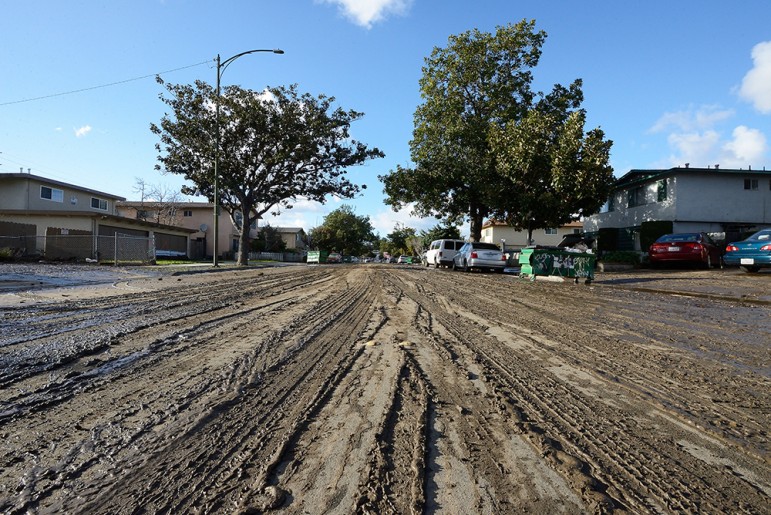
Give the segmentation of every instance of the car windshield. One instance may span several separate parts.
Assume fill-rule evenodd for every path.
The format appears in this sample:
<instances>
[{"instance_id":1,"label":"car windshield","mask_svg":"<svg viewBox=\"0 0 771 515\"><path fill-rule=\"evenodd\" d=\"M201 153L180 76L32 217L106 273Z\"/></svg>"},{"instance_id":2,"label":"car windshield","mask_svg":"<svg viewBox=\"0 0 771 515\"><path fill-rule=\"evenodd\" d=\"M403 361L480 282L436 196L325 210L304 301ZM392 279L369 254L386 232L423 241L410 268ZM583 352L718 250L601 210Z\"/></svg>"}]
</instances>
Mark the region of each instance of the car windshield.
<instances>
[{"instance_id":1,"label":"car windshield","mask_svg":"<svg viewBox=\"0 0 771 515\"><path fill-rule=\"evenodd\" d=\"M668 242L694 242L699 241L699 233L681 233L679 234L669 234L661 237L656 241L661 243Z\"/></svg>"},{"instance_id":2,"label":"car windshield","mask_svg":"<svg viewBox=\"0 0 771 515\"><path fill-rule=\"evenodd\" d=\"M767 241L771 240L771 229L764 229L754 234L747 239L747 241Z\"/></svg>"},{"instance_id":3,"label":"car windshield","mask_svg":"<svg viewBox=\"0 0 771 515\"><path fill-rule=\"evenodd\" d=\"M473 249L484 250L494 250L498 251L501 249L494 244L490 243L476 242L475 242L471 244L471 245Z\"/></svg>"}]
</instances>

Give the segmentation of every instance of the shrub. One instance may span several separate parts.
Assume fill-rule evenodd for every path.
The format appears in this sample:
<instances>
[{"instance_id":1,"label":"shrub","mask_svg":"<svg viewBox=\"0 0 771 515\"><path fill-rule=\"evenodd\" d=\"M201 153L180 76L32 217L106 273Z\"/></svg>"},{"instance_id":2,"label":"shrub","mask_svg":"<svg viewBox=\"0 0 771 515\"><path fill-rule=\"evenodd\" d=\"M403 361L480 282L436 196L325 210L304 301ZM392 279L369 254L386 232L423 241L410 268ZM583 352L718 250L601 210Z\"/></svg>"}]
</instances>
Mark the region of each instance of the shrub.
<instances>
[{"instance_id":1,"label":"shrub","mask_svg":"<svg viewBox=\"0 0 771 515\"><path fill-rule=\"evenodd\" d=\"M610 262L636 265L640 265L640 253L633 251L611 251L602 253L601 261L608 263Z\"/></svg>"}]
</instances>

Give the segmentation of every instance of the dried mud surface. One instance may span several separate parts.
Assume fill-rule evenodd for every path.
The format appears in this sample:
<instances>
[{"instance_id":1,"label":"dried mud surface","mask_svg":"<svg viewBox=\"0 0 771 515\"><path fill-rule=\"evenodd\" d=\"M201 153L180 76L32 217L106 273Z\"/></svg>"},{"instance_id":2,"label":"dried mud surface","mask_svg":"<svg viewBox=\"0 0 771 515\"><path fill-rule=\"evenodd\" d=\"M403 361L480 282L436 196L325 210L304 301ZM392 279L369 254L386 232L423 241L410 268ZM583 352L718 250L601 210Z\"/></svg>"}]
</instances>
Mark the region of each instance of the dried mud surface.
<instances>
[{"instance_id":1,"label":"dried mud surface","mask_svg":"<svg viewBox=\"0 0 771 515\"><path fill-rule=\"evenodd\" d=\"M408 266L358 266L336 265L256 269L176 276L125 274L102 286L26 290L0 295L0 507L1 513L616 513L768 513L771 502L771 460L768 431L771 426L771 275L723 271L605 274L590 285L523 280L509 275L462 273Z\"/></svg>"}]
</instances>

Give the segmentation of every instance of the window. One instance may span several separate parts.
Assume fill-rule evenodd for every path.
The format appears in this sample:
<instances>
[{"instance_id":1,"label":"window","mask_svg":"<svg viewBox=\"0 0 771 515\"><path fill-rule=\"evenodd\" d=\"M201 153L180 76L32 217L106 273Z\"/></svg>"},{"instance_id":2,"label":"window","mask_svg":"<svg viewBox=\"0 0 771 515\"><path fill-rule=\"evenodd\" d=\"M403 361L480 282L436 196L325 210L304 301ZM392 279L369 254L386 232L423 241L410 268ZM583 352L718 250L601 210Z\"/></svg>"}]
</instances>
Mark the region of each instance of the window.
<instances>
[{"instance_id":1,"label":"window","mask_svg":"<svg viewBox=\"0 0 771 515\"><path fill-rule=\"evenodd\" d=\"M638 186L627 191L627 207L631 208L642 205L645 203L644 191L642 186Z\"/></svg>"},{"instance_id":2,"label":"window","mask_svg":"<svg viewBox=\"0 0 771 515\"><path fill-rule=\"evenodd\" d=\"M102 199L92 197L91 200L91 206L92 208L101 210L105 211L108 209L107 205L107 201Z\"/></svg>"},{"instance_id":3,"label":"window","mask_svg":"<svg viewBox=\"0 0 771 515\"><path fill-rule=\"evenodd\" d=\"M758 179L744 179L744 190L758 190Z\"/></svg>"},{"instance_id":4,"label":"window","mask_svg":"<svg viewBox=\"0 0 771 515\"><path fill-rule=\"evenodd\" d=\"M45 199L57 202L63 202L63 190L52 188L45 186L41 186L40 195L41 199Z\"/></svg>"},{"instance_id":5,"label":"window","mask_svg":"<svg viewBox=\"0 0 771 515\"><path fill-rule=\"evenodd\" d=\"M186 217L192 217L192 210L184 210L183 212L183 216Z\"/></svg>"},{"instance_id":6,"label":"window","mask_svg":"<svg viewBox=\"0 0 771 515\"><path fill-rule=\"evenodd\" d=\"M555 228L547 228L543 230L546 235L556 235L557 233L557 229Z\"/></svg>"},{"instance_id":7,"label":"window","mask_svg":"<svg viewBox=\"0 0 771 515\"><path fill-rule=\"evenodd\" d=\"M667 192L667 183L666 179L658 180L657 187L657 201L660 202L667 200L668 193Z\"/></svg>"}]
</instances>

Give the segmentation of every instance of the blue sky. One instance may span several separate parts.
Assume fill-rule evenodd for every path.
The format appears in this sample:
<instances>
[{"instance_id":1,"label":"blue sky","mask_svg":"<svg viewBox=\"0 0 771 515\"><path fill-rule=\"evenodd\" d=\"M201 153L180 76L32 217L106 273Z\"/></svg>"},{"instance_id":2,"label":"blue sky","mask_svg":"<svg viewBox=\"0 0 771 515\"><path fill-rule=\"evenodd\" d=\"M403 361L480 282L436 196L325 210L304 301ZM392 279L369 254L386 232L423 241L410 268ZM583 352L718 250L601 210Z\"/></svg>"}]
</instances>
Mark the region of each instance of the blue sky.
<instances>
[{"instance_id":1,"label":"blue sky","mask_svg":"<svg viewBox=\"0 0 771 515\"><path fill-rule=\"evenodd\" d=\"M678 165L771 168L771 3L767 0L647 0L643 3L614 0L251 0L67 0L4 1L0 28L0 173L23 171L134 199L137 177L149 184L179 188L182 178L155 172L157 138L148 130L165 112L155 74L172 83L216 82L214 59L257 48L282 48L285 55L262 53L242 57L223 72L222 83L253 89L297 83L301 92L335 96L339 106L364 112L366 116L352 126L352 137L384 150L386 157L348 171L350 179L369 188L356 200L331 199L324 205L301 202L270 224L313 228L343 202L353 206L357 214L369 216L377 231L384 237L398 222L417 229L429 229L437 221L413 219L407 210L396 213L383 204L382 184L376 178L400 165L410 166L409 146L415 108L420 102L418 82L424 60L436 46L444 47L450 35L476 28L492 32L496 26L531 19L548 34L540 64L534 71L536 90L549 91L554 83L568 84L577 78L583 78L588 129L600 126L614 143L610 160L618 177L633 168L658 168Z\"/></svg>"}]
</instances>

